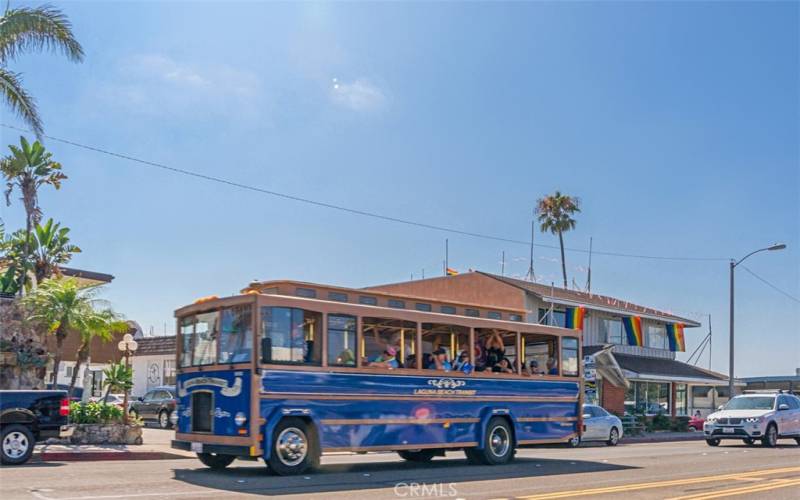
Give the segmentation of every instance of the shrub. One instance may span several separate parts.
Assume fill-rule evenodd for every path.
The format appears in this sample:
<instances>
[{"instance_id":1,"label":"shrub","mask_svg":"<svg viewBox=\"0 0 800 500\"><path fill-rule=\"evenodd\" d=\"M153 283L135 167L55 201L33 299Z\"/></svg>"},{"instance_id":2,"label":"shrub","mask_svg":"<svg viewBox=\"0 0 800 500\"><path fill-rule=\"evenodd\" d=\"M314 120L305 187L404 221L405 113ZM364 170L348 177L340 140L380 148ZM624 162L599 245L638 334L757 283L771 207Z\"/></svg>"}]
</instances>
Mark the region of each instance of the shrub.
<instances>
[{"instance_id":1,"label":"shrub","mask_svg":"<svg viewBox=\"0 0 800 500\"><path fill-rule=\"evenodd\" d=\"M81 424L121 423L123 418L123 411L120 407L110 404L95 402L84 403L74 402L70 404L70 419L72 423Z\"/></svg>"},{"instance_id":2,"label":"shrub","mask_svg":"<svg viewBox=\"0 0 800 500\"><path fill-rule=\"evenodd\" d=\"M672 423L669 417L663 414L664 413L660 413L654 416L650 424L651 426L651 430L670 430Z\"/></svg>"}]
</instances>

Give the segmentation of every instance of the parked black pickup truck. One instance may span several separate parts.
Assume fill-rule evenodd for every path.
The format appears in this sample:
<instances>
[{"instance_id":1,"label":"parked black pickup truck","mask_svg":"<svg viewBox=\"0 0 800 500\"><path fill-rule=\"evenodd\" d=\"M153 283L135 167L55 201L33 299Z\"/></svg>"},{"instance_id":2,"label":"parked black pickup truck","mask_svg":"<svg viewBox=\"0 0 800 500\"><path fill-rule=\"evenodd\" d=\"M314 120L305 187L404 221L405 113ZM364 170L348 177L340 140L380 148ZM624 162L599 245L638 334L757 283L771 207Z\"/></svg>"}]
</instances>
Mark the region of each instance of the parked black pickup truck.
<instances>
[{"instance_id":1,"label":"parked black pickup truck","mask_svg":"<svg viewBox=\"0 0 800 500\"><path fill-rule=\"evenodd\" d=\"M31 457L36 443L52 437L68 437L75 429L68 425L69 411L69 402L66 391L50 390L35 391L29 390L2 390L0 394L0 431L2 435L0 446L2 464L14 465L23 464Z\"/></svg>"}]
</instances>

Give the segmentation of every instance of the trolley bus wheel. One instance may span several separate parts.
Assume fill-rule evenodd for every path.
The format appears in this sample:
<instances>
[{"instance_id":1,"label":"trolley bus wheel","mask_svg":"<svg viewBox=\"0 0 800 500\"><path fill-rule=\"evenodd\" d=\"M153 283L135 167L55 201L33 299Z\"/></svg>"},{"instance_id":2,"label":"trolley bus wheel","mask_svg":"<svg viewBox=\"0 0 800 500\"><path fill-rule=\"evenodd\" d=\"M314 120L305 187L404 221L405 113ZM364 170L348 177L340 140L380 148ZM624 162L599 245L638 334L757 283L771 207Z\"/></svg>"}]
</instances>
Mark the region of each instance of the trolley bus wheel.
<instances>
[{"instance_id":1,"label":"trolley bus wheel","mask_svg":"<svg viewBox=\"0 0 800 500\"><path fill-rule=\"evenodd\" d=\"M495 465L505 464L512 460L515 452L514 447L513 434L506 419L499 417L493 417L488 423L483 445L483 449L471 448L465 449L465 453L469 462L478 464Z\"/></svg>"},{"instance_id":2,"label":"trolley bus wheel","mask_svg":"<svg viewBox=\"0 0 800 500\"><path fill-rule=\"evenodd\" d=\"M432 449L423 449L415 451L406 450L398 451L399 456L403 459L407 461L416 462L427 462L431 461L436 454L436 450Z\"/></svg>"},{"instance_id":3,"label":"trolley bus wheel","mask_svg":"<svg viewBox=\"0 0 800 500\"><path fill-rule=\"evenodd\" d=\"M272 448L267 461L270 470L280 476L300 474L310 468L316 467L319 463L320 452L315 433L304 420L297 418L284 418L274 429L272 443Z\"/></svg>"},{"instance_id":4,"label":"trolley bus wheel","mask_svg":"<svg viewBox=\"0 0 800 500\"><path fill-rule=\"evenodd\" d=\"M222 470L232 463L235 459L235 457L231 455L224 455L208 453L197 453L197 457L203 464L212 469L217 470Z\"/></svg>"}]
</instances>

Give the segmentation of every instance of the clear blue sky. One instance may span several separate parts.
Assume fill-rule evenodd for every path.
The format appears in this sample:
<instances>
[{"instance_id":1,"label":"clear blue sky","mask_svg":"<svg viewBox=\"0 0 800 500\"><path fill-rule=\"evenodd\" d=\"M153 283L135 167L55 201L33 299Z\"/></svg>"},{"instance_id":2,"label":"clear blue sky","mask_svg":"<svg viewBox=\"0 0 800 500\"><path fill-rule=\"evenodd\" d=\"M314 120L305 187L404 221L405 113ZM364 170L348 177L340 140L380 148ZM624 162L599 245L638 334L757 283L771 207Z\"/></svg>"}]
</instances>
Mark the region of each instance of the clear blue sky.
<instances>
[{"instance_id":1,"label":"clear blue sky","mask_svg":"<svg viewBox=\"0 0 800 500\"><path fill-rule=\"evenodd\" d=\"M576 230L566 236L567 246L586 248L591 235L596 250L661 255L736 257L779 240L790 245L786 251L753 256L746 266L794 296L800 296L799 14L798 3L686 2L455 4L61 3L86 51L86 61L78 66L51 55L27 56L13 63L39 102L48 134L240 182L365 210L521 240L527 239L534 199L558 189L581 198L584 207ZM149 328L173 330L172 310L206 294L232 294L253 279L291 278L357 287L441 273L445 236L450 238L450 266L499 272L501 251L506 251L506 274L525 275L528 250L525 246L462 237L339 213L184 177L49 141L48 145L70 175L61 192L42 190L43 211L71 227L74 240L85 250L71 265L116 275L106 294L120 312ZM705 334L710 313L714 326L713 369L727 370L727 262L673 262L594 256L592 290L703 320L703 328L687 330L689 352ZM739 269L737 273L737 376L790 374L800 365L800 306ZM560 281L556 250L537 249L536 270L544 282ZM586 254L567 252L568 274L584 285ZM11 228L23 226L23 209L17 201L1 215ZM2 128L2 144L17 142L17 134ZM558 244L555 236L536 234L539 243ZM3 122L21 124L3 108Z\"/></svg>"}]
</instances>

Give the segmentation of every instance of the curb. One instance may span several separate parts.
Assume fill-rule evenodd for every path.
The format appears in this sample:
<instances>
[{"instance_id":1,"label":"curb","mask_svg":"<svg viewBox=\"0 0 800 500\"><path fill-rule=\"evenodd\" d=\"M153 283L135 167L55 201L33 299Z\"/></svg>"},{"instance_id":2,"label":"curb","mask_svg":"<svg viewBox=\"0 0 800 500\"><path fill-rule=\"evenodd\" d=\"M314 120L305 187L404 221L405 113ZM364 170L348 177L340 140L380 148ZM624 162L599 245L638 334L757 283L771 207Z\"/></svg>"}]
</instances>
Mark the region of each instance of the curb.
<instances>
[{"instance_id":1,"label":"curb","mask_svg":"<svg viewBox=\"0 0 800 500\"><path fill-rule=\"evenodd\" d=\"M149 452L127 451L111 451L107 452L44 452L33 455L41 461L99 461L122 460L156 460L179 459L187 459L192 457L165 452L153 451Z\"/></svg>"},{"instance_id":2,"label":"curb","mask_svg":"<svg viewBox=\"0 0 800 500\"><path fill-rule=\"evenodd\" d=\"M693 441L705 439L703 433L699 432L695 434L679 436L658 436L632 437L628 438L624 437L619 443L626 442L630 444L653 443L668 442Z\"/></svg>"}]
</instances>

